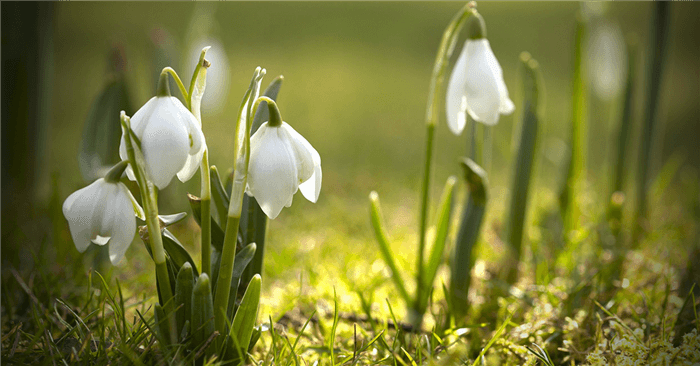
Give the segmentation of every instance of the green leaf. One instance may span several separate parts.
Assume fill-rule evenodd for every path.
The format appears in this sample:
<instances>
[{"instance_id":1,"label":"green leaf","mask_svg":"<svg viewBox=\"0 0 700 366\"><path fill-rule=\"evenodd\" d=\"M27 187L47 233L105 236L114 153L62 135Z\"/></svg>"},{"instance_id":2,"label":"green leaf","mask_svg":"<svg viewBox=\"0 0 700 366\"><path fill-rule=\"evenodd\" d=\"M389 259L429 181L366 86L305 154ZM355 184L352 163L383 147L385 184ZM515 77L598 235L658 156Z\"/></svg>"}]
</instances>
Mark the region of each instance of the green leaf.
<instances>
[{"instance_id":1,"label":"green leaf","mask_svg":"<svg viewBox=\"0 0 700 366\"><path fill-rule=\"evenodd\" d=\"M215 330L213 300L210 281L206 273L202 273L197 280L192 293L191 322L191 326L193 338L193 346L196 347L203 345L209 337ZM209 346L205 352L206 357L211 356L214 352L214 347Z\"/></svg>"},{"instance_id":2,"label":"green leaf","mask_svg":"<svg viewBox=\"0 0 700 366\"><path fill-rule=\"evenodd\" d=\"M452 176L447 179L442 195L438 211L438 215L435 239L431 251L425 272L424 285L425 289L423 299L419 299L422 309L427 305L428 296L439 266L443 260L443 254L446 242L452 210L453 192L457 179Z\"/></svg>"},{"instance_id":3,"label":"green leaf","mask_svg":"<svg viewBox=\"0 0 700 366\"><path fill-rule=\"evenodd\" d=\"M221 253L223 246L224 232L214 219L211 226L211 242L213 249L217 250ZM200 198L190 194L188 194L188 199L193 212L193 216L198 225L201 223L201 200Z\"/></svg>"},{"instance_id":4,"label":"green leaf","mask_svg":"<svg viewBox=\"0 0 700 366\"><path fill-rule=\"evenodd\" d=\"M160 219L161 226L166 226L164 227L170 226L181 221L187 216L187 212L183 212L179 213L170 215L158 215L159 221Z\"/></svg>"},{"instance_id":5,"label":"green leaf","mask_svg":"<svg viewBox=\"0 0 700 366\"><path fill-rule=\"evenodd\" d=\"M522 109L522 115L517 154L514 160L514 172L511 188L510 206L507 214L505 239L510 249L510 260L512 265L506 266L506 270L511 272L506 275L506 279L512 284L517 278L517 264L521 258L523 235L529 191L533 168L535 161L539 119L538 114L539 88L539 76L537 62L524 52L520 55L523 73L524 99Z\"/></svg>"},{"instance_id":6,"label":"green leaf","mask_svg":"<svg viewBox=\"0 0 700 366\"><path fill-rule=\"evenodd\" d=\"M113 165L121 160L118 152L121 134L120 119L119 114L121 110L131 111L127 90L124 79L120 77L107 84L98 97L94 100L85 122L80 148L79 163L81 174L85 181L92 181L103 176Z\"/></svg>"},{"instance_id":7,"label":"green leaf","mask_svg":"<svg viewBox=\"0 0 700 366\"><path fill-rule=\"evenodd\" d=\"M488 350L493 344L501 335L504 331L506 327L510 322L513 315L514 314L510 313L507 318L502 324L477 357L472 365L472 366L476 366L481 358L483 362L483 357Z\"/></svg>"},{"instance_id":8,"label":"green leaf","mask_svg":"<svg viewBox=\"0 0 700 366\"><path fill-rule=\"evenodd\" d=\"M216 209L216 213L215 217L219 226L225 225L227 221L229 202L229 196L222 183L220 177L218 170L215 165L210 167L211 187L212 199L214 203L214 208Z\"/></svg>"},{"instance_id":9,"label":"green leaf","mask_svg":"<svg viewBox=\"0 0 700 366\"><path fill-rule=\"evenodd\" d=\"M586 25L584 20L579 17L577 21L577 25L575 38L572 104L572 125L570 135L570 144L571 150L569 157L568 168L565 183L560 192L560 203L566 231L568 232L576 228L580 214L580 209L577 199L580 190L581 181L585 178L587 150L586 146L588 125L587 120L587 93L582 60Z\"/></svg>"},{"instance_id":10,"label":"green leaf","mask_svg":"<svg viewBox=\"0 0 700 366\"><path fill-rule=\"evenodd\" d=\"M177 330L180 332L186 332L185 328L185 324L190 320L191 314L192 301L191 301L194 284L194 273L191 265L187 262L181 267L177 276L175 288L175 306L176 310Z\"/></svg>"},{"instance_id":11,"label":"green leaf","mask_svg":"<svg viewBox=\"0 0 700 366\"><path fill-rule=\"evenodd\" d=\"M185 262L189 262L192 267L196 276L198 273L197 268L195 262L184 247L172 233L170 233L167 229L163 229L163 233L162 235L164 248L167 253L175 265L177 269L176 274Z\"/></svg>"},{"instance_id":12,"label":"green leaf","mask_svg":"<svg viewBox=\"0 0 700 366\"><path fill-rule=\"evenodd\" d=\"M235 314L231 329L230 335L234 340L233 344L238 345L233 355L237 359L242 359L243 363L247 357L247 352L253 332L257 316L260 299L261 287L261 279L260 275L255 275L249 283L237 312Z\"/></svg>"},{"instance_id":13,"label":"green leaf","mask_svg":"<svg viewBox=\"0 0 700 366\"><path fill-rule=\"evenodd\" d=\"M157 334L160 342L165 345L170 344L169 340L171 339L170 336L167 317L165 315L164 311L162 307L158 302L154 306L155 319L156 325L156 329L158 330Z\"/></svg>"},{"instance_id":14,"label":"green leaf","mask_svg":"<svg viewBox=\"0 0 700 366\"><path fill-rule=\"evenodd\" d=\"M474 261L472 253L477 241L483 219L487 198L486 183L486 173L475 163L470 159L464 159L462 163L468 187L470 192L463 212L459 230L455 244L455 249L451 267L450 286L449 291L451 308L458 326L462 323L469 309L468 294L471 278L471 271Z\"/></svg>"},{"instance_id":15,"label":"green leaf","mask_svg":"<svg viewBox=\"0 0 700 366\"><path fill-rule=\"evenodd\" d=\"M410 304L411 300L404 286L404 283L398 268L395 263L386 232L381 217L381 212L378 194L374 191L372 191L369 196L370 200L370 208L371 222L375 232L380 251L385 262L392 272L392 278L400 294L403 298L406 304Z\"/></svg>"},{"instance_id":16,"label":"green leaf","mask_svg":"<svg viewBox=\"0 0 700 366\"><path fill-rule=\"evenodd\" d=\"M251 243L238 252L235 257L232 273L227 314L230 319L233 314L235 300L238 294L238 289L241 277L245 269L253 258L257 247L255 243Z\"/></svg>"}]
</instances>

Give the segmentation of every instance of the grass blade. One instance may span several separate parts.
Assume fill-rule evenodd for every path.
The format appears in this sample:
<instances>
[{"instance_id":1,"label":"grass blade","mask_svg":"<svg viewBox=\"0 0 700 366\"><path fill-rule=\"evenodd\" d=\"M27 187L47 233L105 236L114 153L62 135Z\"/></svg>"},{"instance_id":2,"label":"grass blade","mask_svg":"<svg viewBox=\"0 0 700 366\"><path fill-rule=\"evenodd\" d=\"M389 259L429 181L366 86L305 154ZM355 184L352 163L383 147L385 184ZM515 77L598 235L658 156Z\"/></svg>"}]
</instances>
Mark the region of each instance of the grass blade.
<instances>
[{"instance_id":1,"label":"grass blade","mask_svg":"<svg viewBox=\"0 0 700 366\"><path fill-rule=\"evenodd\" d=\"M380 251L386 264L392 272L392 278L400 294L407 305L411 303L411 299L403 284L403 280L399 271L395 263L386 232L381 220L381 212L378 194L374 191L372 191L369 196L370 200L370 206L371 222L375 232Z\"/></svg>"},{"instance_id":2,"label":"grass blade","mask_svg":"<svg viewBox=\"0 0 700 366\"><path fill-rule=\"evenodd\" d=\"M528 195L535 157L539 120L538 116L539 94L539 78L537 61L531 58L529 54L525 52L520 57L522 65L524 94L520 135L515 162L513 179L511 187L511 195L506 227L506 240L510 249L509 263L506 267L507 273L505 277L510 284L514 283L517 278L517 266L521 258L523 234L527 208Z\"/></svg>"},{"instance_id":3,"label":"grass blade","mask_svg":"<svg viewBox=\"0 0 700 366\"><path fill-rule=\"evenodd\" d=\"M449 293L451 297L450 303L452 311L457 321L461 322L468 312L468 292L471 280L471 271L474 261L472 255L473 249L477 241L487 202L487 179L485 171L470 159L463 159L462 166L465 171L465 177L470 192L465 206L459 231L455 245L455 250L453 260L451 264L450 289Z\"/></svg>"},{"instance_id":4,"label":"grass blade","mask_svg":"<svg viewBox=\"0 0 700 366\"><path fill-rule=\"evenodd\" d=\"M423 296L419 301L419 310L425 310L430 292L439 266L443 260L443 256L452 212L453 194L454 187L457 181L455 177L451 176L447 180L443 191L438 210L438 218L436 228L436 234L425 272L423 287L424 287Z\"/></svg>"}]
</instances>

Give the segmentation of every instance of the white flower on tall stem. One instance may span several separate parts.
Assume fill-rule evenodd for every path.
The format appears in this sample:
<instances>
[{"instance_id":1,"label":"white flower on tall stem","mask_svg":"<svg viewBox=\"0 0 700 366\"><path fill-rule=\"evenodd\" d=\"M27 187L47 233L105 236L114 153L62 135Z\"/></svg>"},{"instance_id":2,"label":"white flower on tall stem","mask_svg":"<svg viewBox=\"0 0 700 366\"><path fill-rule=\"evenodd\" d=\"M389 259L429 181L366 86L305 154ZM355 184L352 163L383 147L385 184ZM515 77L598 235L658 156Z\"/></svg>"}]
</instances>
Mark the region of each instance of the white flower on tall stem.
<instances>
[{"instance_id":1,"label":"white flower on tall stem","mask_svg":"<svg viewBox=\"0 0 700 366\"><path fill-rule=\"evenodd\" d=\"M250 140L250 158L248 170L248 183L247 192L255 198L263 211L270 219L276 218L284 207L291 207L293 196L299 188L304 197L315 204L320 193L322 178L321 161L320 156L307 140L281 119L278 108L274 102L268 100L268 107L270 111L270 121L263 123Z\"/></svg>"},{"instance_id":2,"label":"white flower on tall stem","mask_svg":"<svg viewBox=\"0 0 700 366\"><path fill-rule=\"evenodd\" d=\"M489 125L497 124L500 114L508 115L514 111L514 105L509 97L507 88L504 81L501 66L492 51L489 42L486 38L486 32L483 18L476 12L469 21L468 25L469 36L455 65L447 87L446 98L447 120L449 129L455 134L460 135L465 126L467 113L476 121Z\"/></svg>"},{"instance_id":3,"label":"white flower on tall stem","mask_svg":"<svg viewBox=\"0 0 700 366\"><path fill-rule=\"evenodd\" d=\"M145 170L149 179L160 189L166 188L175 175L184 183L192 177L199 167L203 152L206 147L205 139L201 129L201 124L193 114L176 98L169 94L167 79L167 74L163 73L159 82L159 92L145 104L131 117L131 129L140 142L140 146L145 162ZM128 159L124 137L122 136L120 144L120 157L124 160ZM136 180L130 165L127 170L128 179Z\"/></svg>"},{"instance_id":4,"label":"white flower on tall stem","mask_svg":"<svg viewBox=\"0 0 700 366\"><path fill-rule=\"evenodd\" d=\"M144 218L143 212L125 185L118 180L127 165L124 161L115 166L104 178L100 178L88 186L73 193L63 202L63 213L69 223L70 232L75 245L79 252L85 252L91 243L102 246L109 243L109 256L112 263L117 264L123 257L134 237L136 226L135 215Z\"/></svg>"}]
</instances>

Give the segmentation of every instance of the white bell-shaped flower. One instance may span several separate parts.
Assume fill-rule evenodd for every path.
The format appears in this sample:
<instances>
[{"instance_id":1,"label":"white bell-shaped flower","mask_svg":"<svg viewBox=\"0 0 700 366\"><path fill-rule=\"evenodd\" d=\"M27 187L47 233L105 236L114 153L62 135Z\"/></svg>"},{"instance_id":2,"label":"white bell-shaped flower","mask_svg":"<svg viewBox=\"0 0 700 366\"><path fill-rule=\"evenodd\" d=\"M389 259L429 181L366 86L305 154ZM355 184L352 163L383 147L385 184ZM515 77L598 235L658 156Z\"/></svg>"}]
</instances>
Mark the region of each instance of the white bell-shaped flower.
<instances>
[{"instance_id":1,"label":"white bell-shaped flower","mask_svg":"<svg viewBox=\"0 0 700 366\"><path fill-rule=\"evenodd\" d=\"M198 169L206 144L200 123L194 115L175 97L159 92L158 96L153 97L136 112L131 119L131 128L140 141L145 163L145 169L150 180L160 189L165 188L176 174L182 182L188 181ZM128 159L123 135L120 145L120 158ZM130 165L127 170L128 179L136 180Z\"/></svg>"},{"instance_id":2,"label":"white bell-shaped flower","mask_svg":"<svg viewBox=\"0 0 700 366\"><path fill-rule=\"evenodd\" d=\"M93 243L101 246L109 243L109 256L112 263L116 264L121 260L132 241L135 233L136 227L135 214L142 216L142 211L125 185L117 181L110 181L100 178L88 186L73 193L66 199L63 205L63 213L69 223L70 231L75 245L79 252L83 252Z\"/></svg>"},{"instance_id":3,"label":"white bell-shaped flower","mask_svg":"<svg viewBox=\"0 0 700 366\"><path fill-rule=\"evenodd\" d=\"M270 109L270 122L264 122L250 139L250 156L248 172L248 183L247 192L255 198L263 211L270 219L276 218L284 207L291 207L293 195L300 189L305 198L312 202L316 202L320 192L322 180L321 159L318 153L305 138L298 133L286 122L282 122L278 111L272 112L278 108L274 105Z\"/></svg>"},{"instance_id":4,"label":"white bell-shaped flower","mask_svg":"<svg viewBox=\"0 0 700 366\"><path fill-rule=\"evenodd\" d=\"M446 93L446 115L449 129L458 136L466 125L466 112L476 121L489 125L497 124L500 114L506 115L512 113L515 107L509 97L507 88L504 81L501 66L492 51L489 42L485 37L485 28L480 15L475 14L470 21L471 33L463 48L450 77Z\"/></svg>"}]
</instances>

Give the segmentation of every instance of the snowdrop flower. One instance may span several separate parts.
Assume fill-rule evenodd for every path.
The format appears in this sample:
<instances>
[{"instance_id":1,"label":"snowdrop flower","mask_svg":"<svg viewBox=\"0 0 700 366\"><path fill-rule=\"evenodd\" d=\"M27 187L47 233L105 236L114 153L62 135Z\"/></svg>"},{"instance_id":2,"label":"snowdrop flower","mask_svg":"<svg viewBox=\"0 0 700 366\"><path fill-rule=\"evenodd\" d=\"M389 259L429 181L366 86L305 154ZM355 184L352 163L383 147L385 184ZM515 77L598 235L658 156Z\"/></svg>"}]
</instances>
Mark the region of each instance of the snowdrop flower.
<instances>
[{"instance_id":1,"label":"snowdrop flower","mask_svg":"<svg viewBox=\"0 0 700 366\"><path fill-rule=\"evenodd\" d=\"M111 262L116 265L123 257L131 243L136 229L135 214L144 219L142 211L125 185L118 180L127 165L124 161L115 166L104 178L100 178L88 186L73 193L66 199L63 205L63 213L68 221L73 241L78 251L82 253L93 243L101 246L109 243L109 254Z\"/></svg>"},{"instance_id":2,"label":"snowdrop flower","mask_svg":"<svg viewBox=\"0 0 700 366\"><path fill-rule=\"evenodd\" d=\"M448 126L454 134L459 135L466 125L466 112L475 120L488 125L496 125L500 114L509 114L513 112L515 107L508 95L508 91L503 78L502 70L491 49L489 42L486 38L486 32L483 20L479 14L475 13L469 20L468 26L469 36L455 65L447 87L446 104Z\"/></svg>"},{"instance_id":3,"label":"snowdrop flower","mask_svg":"<svg viewBox=\"0 0 700 366\"><path fill-rule=\"evenodd\" d=\"M131 128L140 141L145 163L145 170L150 180L160 189L165 188L176 174L183 183L187 181L192 177L199 167L202 155L206 146L205 139L201 129L201 124L193 114L176 98L169 94L167 79L167 74L161 74L158 94L141 107L131 118ZM122 136L120 144L120 157L124 160L128 159L124 137ZM136 180L130 165L126 171L129 179Z\"/></svg>"},{"instance_id":4,"label":"snowdrop flower","mask_svg":"<svg viewBox=\"0 0 700 366\"><path fill-rule=\"evenodd\" d=\"M291 207L293 196L299 188L304 197L315 204L320 193L322 178L321 161L320 156L307 140L281 119L276 104L268 102L268 107L270 111L270 121L263 123L250 140L250 158L248 172L248 183L247 192L256 199L264 213L271 219L277 218L283 207Z\"/></svg>"}]
</instances>

